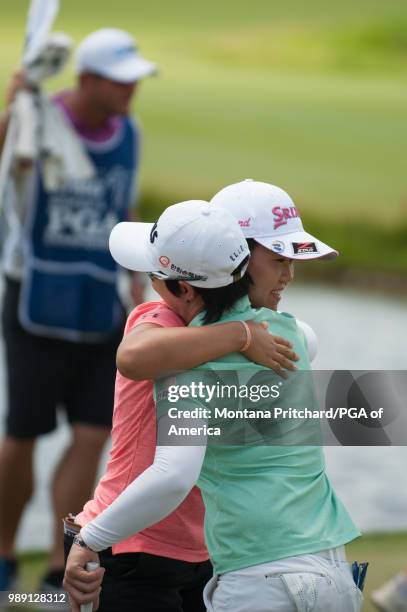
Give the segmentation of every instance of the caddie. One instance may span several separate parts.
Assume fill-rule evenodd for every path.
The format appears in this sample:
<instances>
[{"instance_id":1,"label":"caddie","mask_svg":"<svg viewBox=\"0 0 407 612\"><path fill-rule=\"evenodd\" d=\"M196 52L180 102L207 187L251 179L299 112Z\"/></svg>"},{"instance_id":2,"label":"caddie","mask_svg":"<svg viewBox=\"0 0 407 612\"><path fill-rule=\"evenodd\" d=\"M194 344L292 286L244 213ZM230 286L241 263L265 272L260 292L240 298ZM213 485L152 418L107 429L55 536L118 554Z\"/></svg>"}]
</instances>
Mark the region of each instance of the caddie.
<instances>
[{"instance_id":1,"label":"caddie","mask_svg":"<svg viewBox=\"0 0 407 612\"><path fill-rule=\"evenodd\" d=\"M140 131L130 116L132 100L141 80L157 71L156 65L144 58L132 36L123 30L106 28L89 34L78 46L76 58L77 83L73 89L60 92L53 99L62 123L66 123L78 140L94 170L94 177L87 180L72 180L54 190L46 189L43 158L38 159L33 168L21 178L20 168L13 168L6 197L6 223L3 252L4 292L2 318L6 353L8 406L5 437L0 446L0 591L11 588L18 571L14 548L15 536L23 511L33 492L33 451L37 437L56 429L57 407L63 407L73 436L56 470L52 485L51 502L54 515L54 545L42 587L46 592L61 588L64 564L60 519L71 510L79 510L92 491L101 450L110 432L115 374L115 353L123 331L125 313L118 292L118 269L108 250L108 235L115 224L128 218L131 206L135 203L140 155ZM12 104L18 90L29 86L24 74L19 72L13 78L8 91L8 105ZM0 143L4 142L9 116L8 108L0 124Z\"/></svg>"}]
</instances>

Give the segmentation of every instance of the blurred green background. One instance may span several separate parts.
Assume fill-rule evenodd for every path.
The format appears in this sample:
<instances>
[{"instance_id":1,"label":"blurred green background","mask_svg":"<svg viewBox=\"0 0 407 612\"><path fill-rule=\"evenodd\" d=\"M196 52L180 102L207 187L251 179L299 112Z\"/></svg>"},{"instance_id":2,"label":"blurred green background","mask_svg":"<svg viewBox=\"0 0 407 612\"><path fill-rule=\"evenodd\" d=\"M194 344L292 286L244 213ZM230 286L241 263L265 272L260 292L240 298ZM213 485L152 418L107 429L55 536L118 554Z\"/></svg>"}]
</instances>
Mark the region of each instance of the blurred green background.
<instances>
[{"instance_id":1,"label":"blurred green background","mask_svg":"<svg viewBox=\"0 0 407 612\"><path fill-rule=\"evenodd\" d=\"M203 3L182 0L141 2L137 0L61 0L61 9L56 26L78 41L91 30L106 26L122 27L136 35L145 56L160 63L161 77L142 82L134 106L144 128L144 151L141 178L142 217L152 221L166 205L183 199L211 197L223 185L249 177L275 183L292 194L309 230L317 231L341 251L341 258L324 270L329 273L351 270L404 274L407 270L407 179L405 170L407 134L407 5L405 0L344 0L339 3L262 0L207 0ZM12 70L19 62L28 1L3 2L0 29L2 52L0 63L0 85L4 87ZM72 63L63 76L48 83L52 91L74 82Z\"/></svg>"}]
</instances>

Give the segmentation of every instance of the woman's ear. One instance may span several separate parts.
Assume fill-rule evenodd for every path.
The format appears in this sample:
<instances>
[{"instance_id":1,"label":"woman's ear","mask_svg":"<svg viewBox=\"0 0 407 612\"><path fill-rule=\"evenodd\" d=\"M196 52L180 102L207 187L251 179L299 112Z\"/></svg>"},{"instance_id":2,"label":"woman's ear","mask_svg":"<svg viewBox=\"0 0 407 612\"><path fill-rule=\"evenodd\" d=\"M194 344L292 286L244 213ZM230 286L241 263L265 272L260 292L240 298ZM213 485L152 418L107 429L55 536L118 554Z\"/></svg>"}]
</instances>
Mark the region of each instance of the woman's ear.
<instances>
[{"instance_id":1,"label":"woman's ear","mask_svg":"<svg viewBox=\"0 0 407 612\"><path fill-rule=\"evenodd\" d=\"M181 292L180 295L184 302L189 303L187 304L192 303L196 296L198 295L193 286L192 286L188 283L184 281L178 281L178 284Z\"/></svg>"}]
</instances>

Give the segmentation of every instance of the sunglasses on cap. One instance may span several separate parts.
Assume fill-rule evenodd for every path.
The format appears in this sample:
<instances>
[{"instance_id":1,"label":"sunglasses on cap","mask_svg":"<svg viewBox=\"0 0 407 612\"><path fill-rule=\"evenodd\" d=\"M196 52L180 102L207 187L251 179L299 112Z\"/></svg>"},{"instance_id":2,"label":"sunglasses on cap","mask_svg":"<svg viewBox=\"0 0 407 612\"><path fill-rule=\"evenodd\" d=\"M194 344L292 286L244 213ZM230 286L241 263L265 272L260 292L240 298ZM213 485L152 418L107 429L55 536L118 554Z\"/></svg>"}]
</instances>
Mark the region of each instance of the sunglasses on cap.
<instances>
[{"instance_id":1,"label":"sunglasses on cap","mask_svg":"<svg viewBox=\"0 0 407 612\"><path fill-rule=\"evenodd\" d=\"M162 276L158 273L156 273L148 272L147 275L150 280L152 280L157 279L162 280L167 277L164 277Z\"/></svg>"},{"instance_id":2,"label":"sunglasses on cap","mask_svg":"<svg viewBox=\"0 0 407 612\"><path fill-rule=\"evenodd\" d=\"M156 279L161 280L165 280L188 281L192 281L205 280L208 278L203 275L184 275L170 276L164 273L158 272L153 272L155 273L148 272L147 275L151 280Z\"/></svg>"}]
</instances>

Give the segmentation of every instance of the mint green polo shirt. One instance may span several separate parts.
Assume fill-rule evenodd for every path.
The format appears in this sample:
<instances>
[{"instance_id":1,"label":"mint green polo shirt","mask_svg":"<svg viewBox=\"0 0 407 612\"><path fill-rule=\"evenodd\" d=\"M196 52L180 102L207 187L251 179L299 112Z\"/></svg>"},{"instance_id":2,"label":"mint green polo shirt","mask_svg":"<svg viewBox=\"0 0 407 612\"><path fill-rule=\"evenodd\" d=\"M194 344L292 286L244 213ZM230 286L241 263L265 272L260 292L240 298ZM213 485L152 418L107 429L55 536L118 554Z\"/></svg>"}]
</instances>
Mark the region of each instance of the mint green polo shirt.
<instances>
[{"instance_id":1,"label":"mint green polo shirt","mask_svg":"<svg viewBox=\"0 0 407 612\"><path fill-rule=\"evenodd\" d=\"M278 445L250 444L208 444L198 484L205 504L205 537L215 572L219 574L296 555L311 553L343 545L360 535L343 505L337 496L326 474L322 447L316 446L284 445L284 435L292 436L293 420L285 420L280 429ZM223 315L219 323L238 320L266 321L272 334L281 336L292 342L294 349L301 359L296 364L299 370L311 370L303 333L297 326L295 318L285 313L279 313L266 309L252 309L247 297L237 302L233 308ZM233 353L193 369L196 380L208 370L221 373L227 370L267 370L250 362L240 353ZM206 402L188 399L177 403L178 407L207 407ZM160 416L169 405L164 398L156 402ZM313 388L305 388L301 391L308 402L313 400ZM202 313L191 321L190 326L201 326L203 317ZM282 379L270 371L270 380L277 385ZM298 388L294 383L289 389L298 392ZM288 378L295 381L296 374L292 373ZM304 378L297 377L303 384Z\"/></svg>"}]
</instances>

